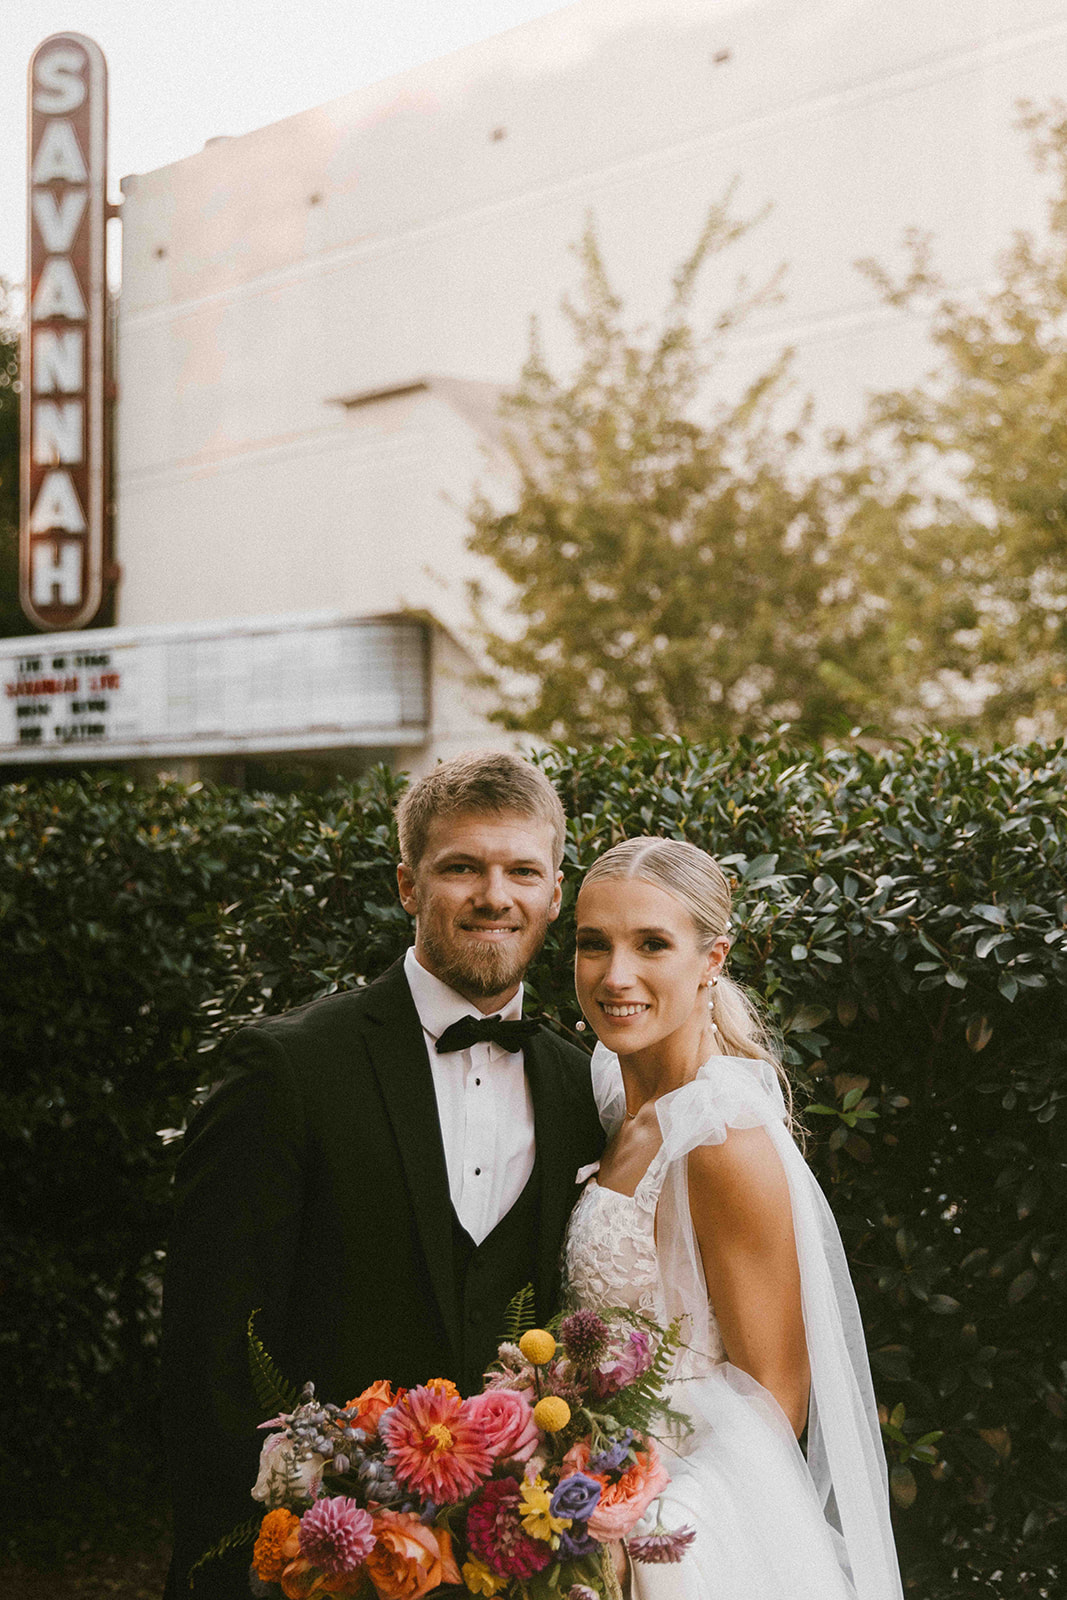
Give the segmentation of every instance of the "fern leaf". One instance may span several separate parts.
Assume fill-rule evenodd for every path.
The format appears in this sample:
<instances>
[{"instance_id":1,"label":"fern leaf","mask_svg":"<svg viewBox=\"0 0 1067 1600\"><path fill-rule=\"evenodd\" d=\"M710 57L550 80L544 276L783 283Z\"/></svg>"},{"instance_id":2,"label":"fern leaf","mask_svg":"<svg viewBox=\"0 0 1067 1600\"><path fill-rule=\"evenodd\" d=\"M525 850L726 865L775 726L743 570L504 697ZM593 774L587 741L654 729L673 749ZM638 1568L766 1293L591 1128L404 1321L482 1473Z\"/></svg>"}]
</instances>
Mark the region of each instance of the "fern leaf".
<instances>
[{"instance_id":1,"label":"fern leaf","mask_svg":"<svg viewBox=\"0 0 1067 1600\"><path fill-rule=\"evenodd\" d=\"M517 1343L523 1334L535 1326L536 1309L533 1284L528 1282L510 1300L505 1312L503 1337L501 1342Z\"/></svg>"},{"instance_id":2,"label":"fern leaf","mask_svg":"<svg viewBox=\"0 0 1067 1600\"><path fill-rule=\"evenodd\" d=\"M191 1590L194 1586L194 1574L208 1563L220 1557L229 1551L253 1544L257 1538L263 1517L259 1516L250 1519L233 1530L222 1538L209 1550L199 1557L189 1569L188 1576L188 1585Z\"/></svg>"},{"instance_id":3,"label":"fern leaf","mask_svg":"<svg viewBox=\"0 0 1067 1600\"><path fill-rule=\"evenodd\" d=\"M261 1308L256 1308L249 1316L247 1330L249 1365L253 1389L257 1403L267 1415L293 1412L299 1404L299 1392L281 1374L260 1340L255 1336L254 1322Z\"/></svg>"},{"instance_id":4,"label":"fern leaf","mask_svg":"<svg viewBox=\"0 0 1067 1600\"><path fill-rule=\"evenodd\" d=\"M663 1391L669 1381L675 1356L682 1344L680 1319L675 1319L665 1330L631 1311L624 1313L626 1319L640 1323L658 1336L653 1361L648 1370L628 1386L615 1400L612 1409L618 1420L640 1432L654 1434L656 1425L667 1424L686 1433L691 1431L691 1423L685 1415L672 1407L663 1397Z\"/></svg>"}]
</instances>

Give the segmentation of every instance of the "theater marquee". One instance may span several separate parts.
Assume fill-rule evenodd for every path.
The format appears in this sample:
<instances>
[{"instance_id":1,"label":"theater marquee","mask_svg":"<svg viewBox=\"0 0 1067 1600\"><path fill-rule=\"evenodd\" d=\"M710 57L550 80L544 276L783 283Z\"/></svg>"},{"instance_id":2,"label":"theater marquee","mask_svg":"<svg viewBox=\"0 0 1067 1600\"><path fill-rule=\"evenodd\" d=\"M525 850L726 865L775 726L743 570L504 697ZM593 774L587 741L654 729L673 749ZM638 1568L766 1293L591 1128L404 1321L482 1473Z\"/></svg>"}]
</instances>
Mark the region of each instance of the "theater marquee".
<instances>
[{"instance_id":1,"label":"theater marquee","mask_svg":"<svg viewBox=\"0 0 1067 1600\"><path fill-rule=\"evenodd\" d=\"M22 354L22 410L20 566L20 602L29 621L49 631L85 627L102 603L105 550L105 378L106 270L105 263L107 98L106 63L96 43L78 33L53 34L36 49L29 68L29 191L26 337Z\"/></svg>"}]
</instances>

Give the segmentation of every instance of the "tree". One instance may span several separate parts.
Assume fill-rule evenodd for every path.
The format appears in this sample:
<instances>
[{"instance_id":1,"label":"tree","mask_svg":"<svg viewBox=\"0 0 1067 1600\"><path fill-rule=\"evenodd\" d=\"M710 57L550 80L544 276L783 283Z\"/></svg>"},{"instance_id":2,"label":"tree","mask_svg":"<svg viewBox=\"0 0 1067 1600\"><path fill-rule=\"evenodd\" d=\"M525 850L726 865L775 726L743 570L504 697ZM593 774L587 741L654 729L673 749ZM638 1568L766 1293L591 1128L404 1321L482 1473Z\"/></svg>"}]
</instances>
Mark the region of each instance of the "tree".
<instances>
[{"instance_id":1,"label":"tree","mask_svg":"<svg viewBox=\"0 0 1067 1600\"><path fill-rule=\"evenodd\" d=\"M0 637L19 636L30 631L18 599L19 454L18 330L11 306L11 291L7 282L0 277Z\"/></svg>"},{"instance_id":2,"label":"tree","mask_svg":"<svg viewBox=\"0 0 1067 1600\"><path fill-rule=\"evenodd\" d=\"M826 650L820 606L831 550L822 484L796 470L806 418L784 429L776 420L787 391L788 352L752 383L736 402L714 402L703 421L695 415L729 330L776 288L773 282L751 291L742 282L706 341L699 340L690 322L690 304L701 268L751 225L730 218L727 199L711 212L693 253L678 271L659 331L627 331L590 225L577 250L583 268L578 302L563 301L580 353L574 376L560 381L547 369L535 328L520 383L504 404L509 453L518 476L518 505L502 514L482 496L473 504L471 549L493 561L513 584L503 626L487 627L487 649L507 696L506 722L539 734L588 741L616 735L671 733L706 739L785 719L815 734L854 714L854 694L822 669ZM486 589L474 585L471 596L485 618Z\"/></svg>"},{"instance_id":3,"label":"tree","mask_svg":"<svg viewBox=\"0 0 1067 1600\"><path fill-rule=\"evenodd\" d=\"M887 721L913 722L922 716L965 732L1003 738L1062 734L1067 662L1067 105L1023 109L1022 125L1031 135L1036 165L1054 174L1045 242L1020 232L1000 259L997 286L967 302L949 295L932 264L931 243L917 234L908 236L909 270L900 282L873 262L864 267L890 305L926 310L941 364L919 386L875 396L864 430L853 439L838 439L839 568L846 577L839 599L854 646L852 661L864 682L888 686L879 706Z\"/></svg>"}]
</instances>

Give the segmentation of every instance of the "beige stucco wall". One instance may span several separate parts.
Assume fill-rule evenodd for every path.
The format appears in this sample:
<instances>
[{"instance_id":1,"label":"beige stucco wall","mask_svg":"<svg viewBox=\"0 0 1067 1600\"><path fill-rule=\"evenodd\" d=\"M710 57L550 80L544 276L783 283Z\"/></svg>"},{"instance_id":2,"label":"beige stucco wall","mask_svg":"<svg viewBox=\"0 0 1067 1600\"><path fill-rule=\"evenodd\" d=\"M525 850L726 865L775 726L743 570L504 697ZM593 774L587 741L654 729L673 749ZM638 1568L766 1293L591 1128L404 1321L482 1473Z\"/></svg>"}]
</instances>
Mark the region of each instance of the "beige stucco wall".
<instances>
[{"instance_id":1,"label":"beige stucco wall","mask_svg":"<svg viewBox=\"0 0 1067 1600\"><path fill-rule=\"evenodd\" d=\"M855 420L867 389L912 381L927 361L922 323L884 307L853 265L860 255L900 262L899 237L912 224L935 233L937 260L954 288L981 285L1012 227L1040 222L1043 190L1013 124L1017 97L1048 98L1067 82L1067 0L589 0L394 80L124 182L124 264L119 337L118 552L124 571L118 618L125 625L337 607L353 612L426 606L462 632L464 579L472 573L462 510L476 477L507 493L480 453L487 432L437 389L348 411L330 401L433 373L508 385L525 355L529 314L541 314L550 359L565 363L569 347L557 300L577 274L570 247L593 212L611 274L636 316L653 316L708 207L736 172L739 210L774 204L771 216L707 274L695 311L705 323L739 270L757 278L788 262L784 301L761 309L735 340L715 386L735 389L787 343L796 346L797 393L812 392L824 422Z\"/></svg>"},{"instance_id":2,"label":"beige stucco wall","mask_svg":"<svg viewBox=\"0 0 1067 1600\"><path fill-rule=\"evenodd\" d=\"M155 471L126 468L121 477L122 585L122 625L315 611L327 605L354 615L428 609L445 625L462 631L468 617L462 556L468 503L475 481L491 484L499 479L475 429L433 388L349 408L323 404L316 426L258 440L252 448L216 447Z\"/></svg>"}]
</instances>

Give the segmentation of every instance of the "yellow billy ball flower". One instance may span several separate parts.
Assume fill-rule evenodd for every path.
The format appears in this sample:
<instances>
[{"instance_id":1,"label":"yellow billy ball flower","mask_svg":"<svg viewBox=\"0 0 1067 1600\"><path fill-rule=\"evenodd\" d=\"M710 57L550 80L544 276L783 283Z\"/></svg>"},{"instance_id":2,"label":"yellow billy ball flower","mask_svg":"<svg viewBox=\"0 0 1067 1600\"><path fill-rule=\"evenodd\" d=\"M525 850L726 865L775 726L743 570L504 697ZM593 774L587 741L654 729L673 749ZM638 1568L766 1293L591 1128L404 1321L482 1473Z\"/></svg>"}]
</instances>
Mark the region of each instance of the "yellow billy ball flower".
<instances>
[{"instance_id":1,"label":"yellow billy ball flower","mask_svg":"<svg viewBox=\"0 0 1067 1600\"><path fill-rule=\"evenodd\" d=\"M541 1399L535 1406L533 1410L534 1421L538 1428L547 1433L556 1433L565 1428L571 1419L571 1409L567 1402L559 1396L548 1395Z\"/></svg>"},{"instance_id":2,"label":"yellow billy ball flower","mask_svg":"<svg viewBox=\"0 0 1067 1600\"><path fill-rule=\"evenodd\" d=\"M545 1330L533 1329L523 1334L519 1342L519 1348L523 1356L532 1364L536 1366L544 1365L551 1361L556 1351L556 1342L553 1336Z\"/></svg>"},{"instance_id":3,"label":"yellow billy ball flower","mask_svg":"<svg viewBox=\"0 0 1067 1600\"><path fill-rule=\"evenodd\" d=\"M469 1558L462 1567L462 1575L466 1588L470 1593L487 1597L495 1596L505 1585L506 1580L496 1575L483 1563L475 1558Z\"/></svg>"}]
</instances>

